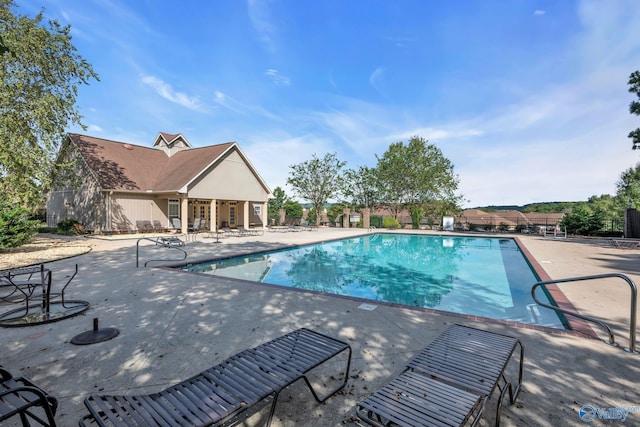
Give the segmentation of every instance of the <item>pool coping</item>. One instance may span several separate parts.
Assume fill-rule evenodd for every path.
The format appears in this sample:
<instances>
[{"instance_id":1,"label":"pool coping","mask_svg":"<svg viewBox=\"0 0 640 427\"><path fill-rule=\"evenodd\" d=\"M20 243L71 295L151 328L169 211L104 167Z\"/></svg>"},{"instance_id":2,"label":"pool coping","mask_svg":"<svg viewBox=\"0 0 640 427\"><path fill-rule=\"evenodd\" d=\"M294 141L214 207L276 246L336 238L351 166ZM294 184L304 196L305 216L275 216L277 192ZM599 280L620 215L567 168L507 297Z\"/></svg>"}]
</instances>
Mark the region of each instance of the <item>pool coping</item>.
<instances>
[{"instance_id":1,"label":"pool coping","mask_svg":"<svg viewBox=\"0 0 640 427\"><path fill-rule=\"evenodd\" d=\"M273 249L234 253L210 258L201 258L189 261L162 265L153 267L158 269L174 271L212 278L222 278L237 282L268 287L281 290L288 290L350 300L365 303L407 309L432 314L450 316L473 321L488 322L513 327L541 331L556 334L574 336L593 339L600 339L589 323L582 319L560 314L570 329L560 329L547 326L529 324L475 315L464 314L428 308L411 306L389 302L373 300L345 295L341 295L320 291L310 290L242 279L220 276L213 276L208 274L191 271L178 270L182 267L195 264L253 255L265 252L270 252L296 248L309 245L346 239L342 237L338 238L322 239L299 244L285 244ZM553 280L527 248L523 241L516 236L509 236L505 238L513 239L529 264L541 281ZM556 284L547 284L545 288L552 303L564 310L580 313ZM455 237L479 237L473 234L462 234L455 233ZM348 238L356 238L372 234L365 232ZM399 234L391 232L376 230L377 234ZM505 236L484 236L486 238L504 239ZM450 237L450 234L430 234L433 236ZM424 235L420 233L405 232L401 234Z\"/></svg>"}]
</instances>

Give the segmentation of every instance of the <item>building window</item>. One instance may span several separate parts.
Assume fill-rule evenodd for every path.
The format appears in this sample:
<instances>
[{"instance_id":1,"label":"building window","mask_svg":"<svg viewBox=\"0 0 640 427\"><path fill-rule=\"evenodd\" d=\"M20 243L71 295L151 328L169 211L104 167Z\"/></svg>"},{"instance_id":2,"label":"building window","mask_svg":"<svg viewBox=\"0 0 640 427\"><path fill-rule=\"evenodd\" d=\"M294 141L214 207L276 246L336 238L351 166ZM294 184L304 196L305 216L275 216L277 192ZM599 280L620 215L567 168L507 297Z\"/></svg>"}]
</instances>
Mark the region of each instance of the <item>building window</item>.
<instances>
[{"instance_id":1,"label":"building window","mask_svg":"<svg viewBox=\"0 0 640 427\"><path fill-rule=\"evenodd\" d=\"M261 218L262 216L262 206L257 204L254 204L253 207L254 211L254 215L255 215Z\"/></svg>"},{"instance_id":2,"label":"building window","mask_svg":"<svg viewBox=\"0 0 640 427\"><path fill-rule=\"evenodd\" d=\"M180 203L178 199L169 199L168 202L168 216L170 224L172 220L174 218L179 218L180 216Z\"/></svg>"},{"instance_id":3,"label":"building window","mask_svg":"<svg viewBox=\"0 0 640 427\"><path fill-rule=\"evenodd\" d=\"M230 206L229 209L229 224L230 226L234 226L236 223L236 207L234 206Z\"/></svg>"}]
</instances>

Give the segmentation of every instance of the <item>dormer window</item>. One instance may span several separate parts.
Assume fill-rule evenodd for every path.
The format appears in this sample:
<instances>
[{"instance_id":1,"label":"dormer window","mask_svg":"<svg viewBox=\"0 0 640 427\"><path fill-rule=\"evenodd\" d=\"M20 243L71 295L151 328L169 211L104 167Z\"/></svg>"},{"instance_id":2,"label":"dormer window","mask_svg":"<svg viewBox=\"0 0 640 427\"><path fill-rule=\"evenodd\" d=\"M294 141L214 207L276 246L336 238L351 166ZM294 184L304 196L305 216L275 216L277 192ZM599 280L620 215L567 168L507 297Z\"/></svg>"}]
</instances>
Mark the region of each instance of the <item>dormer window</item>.
<instances>
[{"instance_id":1,"label":"dormer window","mask_svg":"<svg viewBox=\"0 0 640 427\"><path fill-rule=\"evenodd\" d=\"M160 132L155 141L153 145L154 148L158 148L162 150L170 157L174 154L178 152L183 150L192 148L191 144L186 140L182 134L171 134Z\"/></svg>"}]
</instances>

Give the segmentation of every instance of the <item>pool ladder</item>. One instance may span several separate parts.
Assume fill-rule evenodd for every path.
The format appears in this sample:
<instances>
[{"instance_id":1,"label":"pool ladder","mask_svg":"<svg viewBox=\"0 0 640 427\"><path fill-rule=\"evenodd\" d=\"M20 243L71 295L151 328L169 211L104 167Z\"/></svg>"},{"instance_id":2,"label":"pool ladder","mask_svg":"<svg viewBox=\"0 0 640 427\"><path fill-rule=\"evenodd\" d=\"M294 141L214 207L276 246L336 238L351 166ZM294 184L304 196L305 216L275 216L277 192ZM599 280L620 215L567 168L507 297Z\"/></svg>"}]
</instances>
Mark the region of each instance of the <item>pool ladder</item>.
<instances>
[{"instance_id":1,"label":"pool ladder","mask_svg":"<svg viewBox=\"0 0 640 427\"><path fill-rule=\"evenodd\" d=\"M542 281L538 282L534 284L531 290L532 297L537 304L546 308L582 319L586 321L598 324L601 328L607 332L609 338L607 343L616 347L619 345L615 342L614 334L607 323L599 319L555 306L544 303L537 299L535 294L537 288L545 285L554 284L611 278L619 278L625 281L630 286L631 292L629 335L629 347L624 350L634 354L640 354L636 347L636 325L637 303L637 287L633 281L625 275L618 273L608 273L603 274Z\"/></svg>"}]
</instances>

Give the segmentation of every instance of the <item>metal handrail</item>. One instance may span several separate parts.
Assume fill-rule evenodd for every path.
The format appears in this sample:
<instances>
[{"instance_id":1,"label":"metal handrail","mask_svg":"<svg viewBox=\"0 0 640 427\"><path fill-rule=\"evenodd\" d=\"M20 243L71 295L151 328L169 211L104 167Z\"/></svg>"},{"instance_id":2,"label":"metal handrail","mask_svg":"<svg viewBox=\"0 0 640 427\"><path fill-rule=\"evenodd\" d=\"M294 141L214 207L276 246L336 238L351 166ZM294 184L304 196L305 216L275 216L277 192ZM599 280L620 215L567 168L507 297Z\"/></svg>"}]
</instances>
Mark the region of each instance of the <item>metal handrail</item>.
<instances>
[{"instance_id":1,"label":"metal handrail","mask_svg":"<svg viewBox=\"0 0 640 427\"><path fill-rule=\"evenodd\" d=\"M177 245L165 242L164 242L159 238L154 239L148 237L138 238L136 245L136 268L140 267L139 266L139 245L140 241L145 240L151 241L156 245L171 249L176 249L184 253L184 257L181 259L173 260L161 259L157 259L149 260L145 262L144 267L146 267L148 263L158 261L182 261L187 258L188 255L186 251ZM184 242L181 243L184 245Z\"/></svg>"},{"instance_id":2,"label":"metal handrail","mask_svg":"<svg viewBox=\"0 0 640 427\"><path fill-rule=\"evenodd\" d=\"M540 306L564 313L565 314L577 317L587 321L595 323L602 327L609 334L609 340L608 344L616 346L615 339L611 329L608 324L601 320L575 312L563 309L559 307L543 303L537 299L535 293L537 288L545 285L571 282L609 278L621 278L629 284L631 291L630 328L629 343L629 347L624 350L636 354L640 353L636 349L636 324L637 302L637 287L633 281L625 275L618 273L607 273L603 274L542 281L538 282L534 284L531 290L531 294L535 302Z\"/></svg>"}]
</instances>

